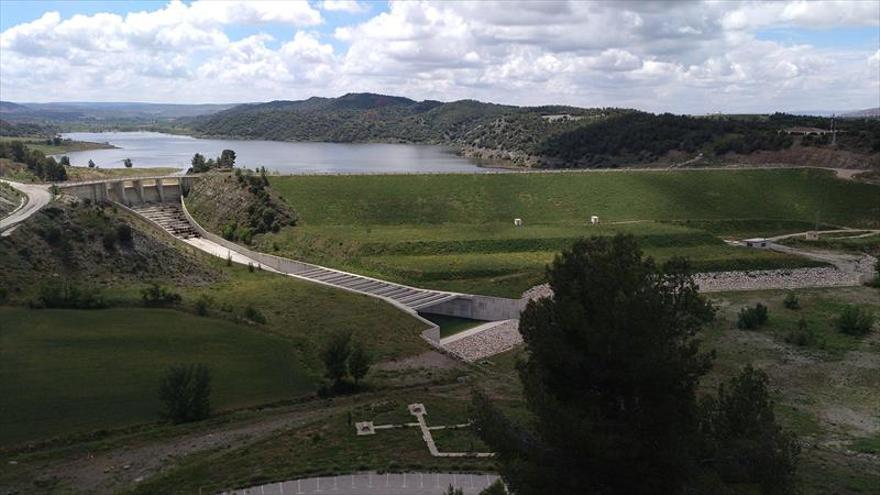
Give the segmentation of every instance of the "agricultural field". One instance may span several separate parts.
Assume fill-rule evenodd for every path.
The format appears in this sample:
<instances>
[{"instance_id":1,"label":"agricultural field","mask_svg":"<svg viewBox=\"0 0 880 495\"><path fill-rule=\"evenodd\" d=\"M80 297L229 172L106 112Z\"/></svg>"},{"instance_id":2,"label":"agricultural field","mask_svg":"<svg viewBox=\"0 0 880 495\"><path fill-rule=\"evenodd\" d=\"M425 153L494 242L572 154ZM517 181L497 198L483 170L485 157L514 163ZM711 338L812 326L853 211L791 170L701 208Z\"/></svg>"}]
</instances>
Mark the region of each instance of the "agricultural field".
<instances>
[{"instance_id":1,"label":"agricultural field","mask_svg":"<svg viewBox=\"0 0 880 495\"><path fill-rule=\"evenodd\" d=\"M578 238L622 232L638 236L645 252L661 261L674 256L688 256L698 271L808 267L816 263L800 257L728 246L722 239L797 232L813 229L818 216L823 228L843 227L872 228L880 226L880 186L836 179L831 171L807 169L770 169L766 170L616 171L583 173L451 175L327 176L271 177L271 184L301 216L298 226L256 238L256 245L262 250L421 287L513 297L543 280L545 266L555 254ZM587 225L591 214L600 216L600 226ZM523 227L514 227L513 218L522 218Z\"/></svg>"}]
</instances>

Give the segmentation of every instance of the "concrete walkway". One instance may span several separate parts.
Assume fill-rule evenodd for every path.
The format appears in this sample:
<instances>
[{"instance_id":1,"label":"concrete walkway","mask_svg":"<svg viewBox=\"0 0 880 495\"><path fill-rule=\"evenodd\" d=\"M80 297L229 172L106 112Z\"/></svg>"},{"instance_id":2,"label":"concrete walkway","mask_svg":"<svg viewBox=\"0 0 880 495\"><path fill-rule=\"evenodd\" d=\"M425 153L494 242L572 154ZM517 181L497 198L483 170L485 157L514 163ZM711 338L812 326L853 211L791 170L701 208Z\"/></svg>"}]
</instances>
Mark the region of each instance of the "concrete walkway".
<instances>
[{"instance_id":1,"label":"concrete walkway","mask_svg":"<svg viewBox=\"0 0 880 495\"><path fill-rule=\"evenodd\" d=\"M450 485L461 489L465 495L475 495L499 479L497 474L447 473L383 473L368 472L354 474L303 479L265 484L244 489L222 492L225 495L303 495L320 494L357 495L442 495Z\"/></svg>"}]
</instances>

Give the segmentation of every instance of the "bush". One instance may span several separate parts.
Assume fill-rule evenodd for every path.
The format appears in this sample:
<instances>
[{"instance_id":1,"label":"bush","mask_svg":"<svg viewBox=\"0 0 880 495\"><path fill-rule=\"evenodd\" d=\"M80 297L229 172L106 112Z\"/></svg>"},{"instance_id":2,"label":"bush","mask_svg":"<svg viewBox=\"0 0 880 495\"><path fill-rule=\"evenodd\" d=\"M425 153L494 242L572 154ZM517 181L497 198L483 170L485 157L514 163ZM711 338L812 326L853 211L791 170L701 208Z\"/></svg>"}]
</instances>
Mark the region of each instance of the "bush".
<instances>
[{"instance_id":1,"label":"bush","mask_svg":"<svg viewBox=\"0 0 880 495\"><path fill-rule=\"evenodd\" d=\"M504 484L500 479L498 479L488 487L481 491L479 495L506 495L508 493Z\"/></svg>"},{"instance_id":2,"label":"bush","mask_svg":"<svg viewBox=\"0 0 880 495\"><path fill-rule=\"evenodd\" d=\"M768 319L768 310L766 306L761 303L757 303L754 307L742 308L738 316L737 328L744 330L754 330L766 323Z\"/></svg>"},{"instance_id":3,"label":"bush","mask_svg":"<svg viewBox=\"0 0 880 495\"><path fill-rule=\"evenodd\" d=\"M195 302L195 307L196 313L200 316L207 316L209 307L213 304L213 298L212 298L206 294L202 294Z\"/></svg>"},{"instance_id":4,"label":"bush","mask_svg":"<svg viewBox=\"0 0 880 495\"><path fill-rule=\"evenodd\" d=\"M856 336L862 336L871 332L875 321L875 315L866 310L854 305L847 305L841 312L837 320L837 328L844 334Z\"/></svg>"},{"instance_id":5,"label":"bush","mask_svg":"<svg viewBox=\"0 0 880 495\"><path fill-rule=\"evenodd\" d=\"M797 295L793 292L788 292L783 302L785 308L793 310L796 310L800 308L799 299Z\"/></svg>"},{"instance_id":6,"label":"bush","mask_svg":"<svg viewBox=\"0 0 880 495\"><path fill-rule=\"evenodd\" d=\"M244 316L246 319L259 324L265 324L267 321L266 317L258 310L252 306L248 305L244 312Z\"/></svg>"},{"instance_id":7,"label":"bush","mask_svg":"<svg viewBox=\"0 0 880 495\"><path fill-rule=\"evenodd\" d=\"M75 285L71 284L60 285L52 284L41 286L37 303L30 305L37 308L80 309L96 309L106 307L106 303L98 290L89 288L81 289Z\"/></svg>"},{"instance_id":8,"label":"bush","mask_svg":"<svg viewBox=\"0 0 880 495\"><path fill-rule=\"evenodd\" d=\"M1 304L5 303L8 299L9 290L5 287L0 287L0 304Z\"/></svg>"},{"instance_id":9,"label":"bush","mask_svg":"<svg viewBox=\"0 0 880 495\"><path fill-rule=\"evenodd\" d=\"M111 231L107 231L102 234L102 244L106 250L110 251L114 249L117 237L115 233Z\"/></svg>"},{"instance_id":10,"label":"bush","mask_svg":"<svg viewBox=\"0 0 880 495\"><path fill-rule=\"evenodd\" d=\"M117 225L116 230L116 238L120 245L127 246L131 246L133 242L133 238L132 231L131 227L127 224L122 224Z\"/></svg>"},{"instance_id":11,"label":"bush","mask_svg":"<svg viewBox=\"0 0 880 495\"><path fill-rule=\"evenodd\" d=\"M176 423L196 421L207 418L210 413L211 376L208 368L200 364L187 366L183 365L168 368L160 384L159 398L163 405L161 416Z\"/></svg>"},{"instance_id":12,"label":"bush","mask_svg":"<svg viewBox=\"0 0 880 495\"><path fill-rule=\"evenodd\" d=\"M145 306L154 307L171 305L180 303L182 298L179 294L175 293L168 289L157 284L153 284L149 287L141 290L142 298Z\"/></svg>"},{"instance_id":13,"label":"bush","mask_svg":"<svg viewBox=\"0 0 880 495\"><path fill-rule=\"evenodd\" d=\"M810 328L807 322L803 317L799 320L797 330L793 330L788 333L785 338L785 342L802 347L807 347L824 348L825 345L823 340L816 334L814 330Z\"/></svg>"}]
</instances>

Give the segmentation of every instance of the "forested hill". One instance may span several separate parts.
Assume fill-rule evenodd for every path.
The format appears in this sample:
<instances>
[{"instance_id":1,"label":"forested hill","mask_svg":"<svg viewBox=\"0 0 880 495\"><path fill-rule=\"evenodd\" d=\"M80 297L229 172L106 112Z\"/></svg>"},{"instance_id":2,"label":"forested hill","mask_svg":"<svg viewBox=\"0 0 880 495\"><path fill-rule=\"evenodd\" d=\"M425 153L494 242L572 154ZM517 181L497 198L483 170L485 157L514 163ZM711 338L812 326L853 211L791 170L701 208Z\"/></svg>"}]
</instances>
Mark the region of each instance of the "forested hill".
<instances>
[{"instance_id":1,"label":"forested hill","mask_svg":"<svg viewBox=\"0 0 880 495\"><path fill-rule=\"evenodd\" d=\"M432 143L453 145L469 156L533 167L606 167L652 164L662 165L696 161L707 163L722 162L819 164L841 166L880 166L880 120L840 119L835 123L839 132L833 143L830 134L803 136L787 132L797 127L830 130L831 119L777 114L772 115L691 117L666 114L659 115L618 108L580 108L564 106L520 107L465 100L446 103L437 101L415 101L407 98L364 93L352 93L339 97L240 105L224 111L187 120L184 124L200 135L291 141Z\"/></svg>"}]
</instances>

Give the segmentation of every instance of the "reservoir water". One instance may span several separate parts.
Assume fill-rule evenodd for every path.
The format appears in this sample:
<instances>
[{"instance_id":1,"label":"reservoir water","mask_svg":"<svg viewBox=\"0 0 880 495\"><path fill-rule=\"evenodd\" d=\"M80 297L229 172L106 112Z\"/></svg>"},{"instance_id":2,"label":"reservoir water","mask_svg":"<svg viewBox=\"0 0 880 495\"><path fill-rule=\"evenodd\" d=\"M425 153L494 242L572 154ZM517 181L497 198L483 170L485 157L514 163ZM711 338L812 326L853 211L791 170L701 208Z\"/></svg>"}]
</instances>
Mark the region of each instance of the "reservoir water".
<instances>
[{"instance_id":1,"label":"reservoir water","mask_svg":"<svg viewBox=\"0 0 880 495\"><path fill-rule=\"evenodd\" d=\"M380 173L485 172L489 171L441 146L404 144L356 144L207 139L153 132L75 132L62 134L62 137L80 141L108 143L118 148L112 149L89 150L67 153L72 165L87 166L89 159L102 168L122 168L124 158L131 158L134 167L168 167L189 168L194 153L201 153L207 158L218 157L223 149L233 149L236 154L236 165L252 168L264 166L269 170L287 174L304 173Z\"/></svg>"}]
</instances>

